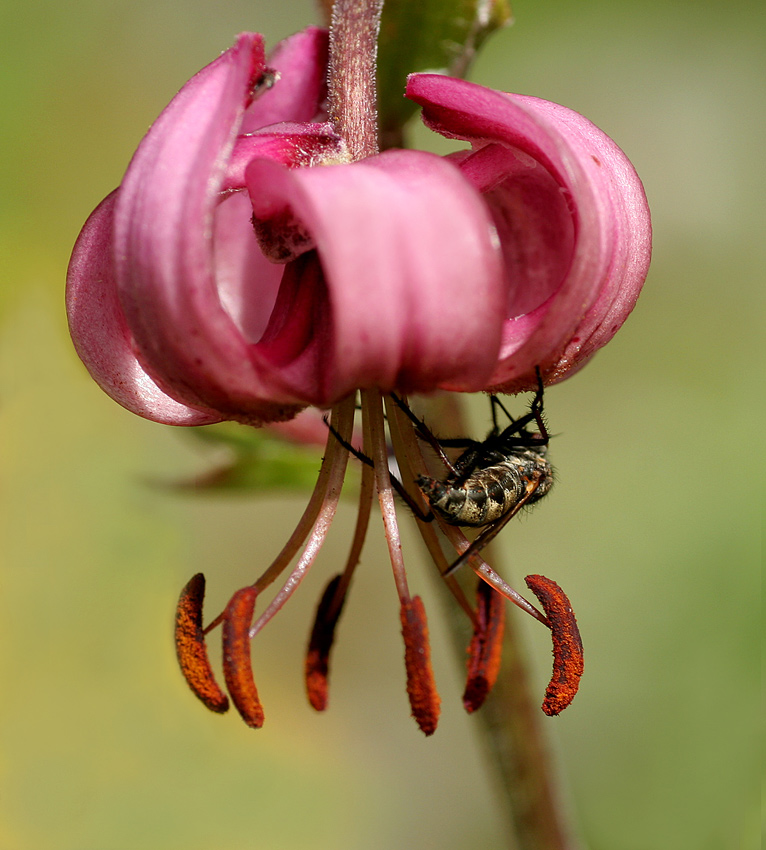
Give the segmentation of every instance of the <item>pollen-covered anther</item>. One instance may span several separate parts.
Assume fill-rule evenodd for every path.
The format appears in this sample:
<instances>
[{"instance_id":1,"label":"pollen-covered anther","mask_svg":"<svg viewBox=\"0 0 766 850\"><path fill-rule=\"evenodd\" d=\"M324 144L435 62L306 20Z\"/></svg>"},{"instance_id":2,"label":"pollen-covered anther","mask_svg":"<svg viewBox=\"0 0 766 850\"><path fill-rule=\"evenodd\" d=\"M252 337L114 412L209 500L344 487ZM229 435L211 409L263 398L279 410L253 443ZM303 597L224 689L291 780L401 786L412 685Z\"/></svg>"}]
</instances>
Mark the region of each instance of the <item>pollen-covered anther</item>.
<instances>
[{"instance_id":1,"label":"pollen-covered anther","mask_svg":"<svg viewBox=\"0 0 766 850\"><path fill-rule=\"evenodd\" d=\"M236 592L229 602L224 613L223 626L223 667L227 688L232 701L245 722L253 728L260 728L264 721L264 715L253 677L251 660L249 631L253 616L258 590L251 585Z\"/></svg>"},{"instance_id":2,"label":"pollen-covered anther","mask_svg":"<svg viewBox=\"0 0 766 850\"><path fill-rule=\"evenodd\" d=\"M405 661L407 676L407 690L413 716L422 732L427 736L433 734L437 727L440 711L440 698L436 689L430 658L430 649L426 616L421 597L415 596L411 600L403 601L400 613L405 647Z\"/></svg>"},{"instance_id":3,"label":"pollen-covered anther","mask_svg":"<svg viewBox=\"0 0 766 850\"><path fill-rule=\"evenodd\" d=\"M505 616L505 599L484 581L479 581L477 589L477 605L474 632L468 651L468 672L463 699L464 708L469 714L481 707L495 683L500 668Z\"/></svg>"},{"instance_id":4,"label":"pollen-covered anther","mask_svg":"<svg viewBox=\"0 0 766 850\"><path fill-rule=\"evenodd\" d=\"M205 577L201 572L192 577L183 589L178 602L175 621L175 641L177 656L182 673L194 694L211 710L218 713L225 713L229 707L228 699L215 680L208 656L202 624L203 620L203 606L205 591Z\"/></svg>"},{"instance_id":5,"label":"pollen-covered anther","mask_svg":"<svg viewBox=\"0 0 766 850\"><path fill-rule=\"evenodd\" d=\"M329 656L334 640L335 629L342 610L345 595L338 605L334 605L337 589L342 577L339 573L328 584L319 603L309 642L305 666L306 685L309 702L316 711L323 711L327 708L328 699Z\"/></svg>"},{"instance_id":6,"label":"pollen-covered anther","mask_svg":"<svg viewBox=\"0 0 766 850\"><path fill-rule=\"evenodd\" d=\"M573 610L567 597L556 583L542 575L530 575L525 578L526 584L538 598L546 615L552 633L553 649L553 673L542 704L542 711L549 716L556 716L571 703L578 689L580 680L584 667L582 642Z\"/></svg>"}]
</instances>

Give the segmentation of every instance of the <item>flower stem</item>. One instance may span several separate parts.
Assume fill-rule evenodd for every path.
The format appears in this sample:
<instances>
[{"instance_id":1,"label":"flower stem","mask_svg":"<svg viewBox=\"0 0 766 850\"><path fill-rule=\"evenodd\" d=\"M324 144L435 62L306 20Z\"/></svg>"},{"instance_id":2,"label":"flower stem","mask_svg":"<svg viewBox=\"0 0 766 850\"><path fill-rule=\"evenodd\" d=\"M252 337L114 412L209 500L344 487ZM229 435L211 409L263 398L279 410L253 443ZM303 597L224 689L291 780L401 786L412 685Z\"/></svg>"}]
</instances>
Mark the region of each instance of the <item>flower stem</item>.
<instances>
[{"instance_id":1,"label":"flower stem","mask_svg":"<svg viewBox=\"0 0 766 850\"><path fill-rule=\"evenodd\" d=\"M574 837L563 807L553 762L549 753L542 727L542 713L538 701L531 693L523 639L517 627L517 613L511 609L507 615L503 645L503 668L493 691L480 713L487 752L492 762L504 797L509 803L509 813L519 850L576 850L578 843Z\"/></svg>"},{"instance_id":2,"label":"flower stem","mask_svg":"<svg viewBox=\"0 0 766 850\"><path fill-rule=\"evenodd\" d=\"M490 766L508 827L508 850L579 850L580 846L564 802L559 780L543 727L544 718L540 706L542 695L534 695L531 691L523 636L518 628L518 612L512 608L506 614L502 669L493 690L476 716L487 762ZM448 623L453 639L452 643L460 665L465 666L466 629L465 620L450 601L444 606L449 610ZM457 433L466 433L463 408L453 393L445 398L449 408L442 411L442 420L451 422ZM482 555L495 563L498 557L489 554L489 545Z\"/></svg>"},{"instance_id":3,"label":"flower stem","mask_svg":"<svg viewBox=\"0 0 766 850\"><path fill-rule=\"evenodd\" d=\"M377 44L383 0L335 0L330 31L330 51L328 85L330 118L337 132L344 138L352 161L375 155L378 151L376 72Z\"/></svg>"},{"instance_id":4,"label":"flower stem","mask_svg":"<svg viewBox=\"0 0 766 850\"><path fill-rule=\"evenodd\" d=\"M562 804L559 781L542 726L541 697L531 694L524 642L517 625L518 613L512 606L506 615L503 643L502 667L497 682L482 708L476 712L477 734L481 742L507 830L507 850L579 850L580 845L569 822L567 807ZM445 594L445 609L457 661L464 670L468 635L464 618Z\"/></svg>"}]
</instances>

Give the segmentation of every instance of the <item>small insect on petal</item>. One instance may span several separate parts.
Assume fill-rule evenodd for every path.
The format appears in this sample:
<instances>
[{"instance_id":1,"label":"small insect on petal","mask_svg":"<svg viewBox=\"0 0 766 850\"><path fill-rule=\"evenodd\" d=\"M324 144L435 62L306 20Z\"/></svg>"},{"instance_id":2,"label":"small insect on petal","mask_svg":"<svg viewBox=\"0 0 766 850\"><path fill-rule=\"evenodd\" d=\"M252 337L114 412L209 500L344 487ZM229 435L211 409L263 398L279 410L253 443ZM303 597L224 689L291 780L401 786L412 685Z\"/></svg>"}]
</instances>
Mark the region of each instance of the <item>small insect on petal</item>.
<instances>
[{"instance_id":1,"label":"small insect on petal","mask_svg":"<svg viewBox=\"0 0 766 850\"><path fill-rule=\"evenodd\" d=\"M557 715L570 704L578 690L580 678L584 667L582 642L574 614L568 598L556 583L542 575L530 575L525 578L525 582L539 600L547 617L552 634L554 662L552 678L547 688L542 707L543 712L549 716Z\"/></svg>"},{"instance_id":2,"label":"small insect on petal","mask_svg":"<svg viewBox=\"0 0 766 850\"><path fill-rule=\"evenodd\" d=\"M260 728L264 721L264 713L259 699L252 672L249 631L253 616L256 598L258 593L256 587L248 586L236 592L230 600L224 613L223 630L223 667L227 687L233 703L246 723L253 728Z\"/></svg>"},{"instance_id":3,"label":"small insect on petal","mask_svg":"<svg viewBox=\"0 0 766 850\"><path fill-rule=\"evenodd\" d=\"M463 699L465 710L470 714L481 707L495 683L500 667L505 615L505 599L484 581L478 581L476 623L473 636L468 651L468 673Z\"/></svg>"},{"instance_id":4,"label":"small insect on petal","mask_svg":"<svg viewBox=\"0 0 766 850\"><path fill-rule=\"evenodd\" d=\"M426 616L422 600L417 596L408 601L403 602L400 613L405 647L405 662L407 674L407 690L413 715L420 729L427 736L433 734L437 726L440 710L440 698L436 689L430 658L430 649Z\"/></svg>"},{"instance_id":5,"label":"small insect on petal","mask_svg":"<svg viewBox=\"0 0 766 850\"><path fill-rule=\"evenodd\" d=\"M332 610L337 588L342 577L339 573L328 584L319 603L309 642L305 666L306 687L310 704L317 711L326 710L328 699L329 656L334 639L335 628L341 613L345 599L345 594L339 605Z\"/></svg>"},{"instance_id":6,"label":"small insect on petal","mask_svg":"<svg viewBox=\"0 0 766 850\"><path fill-rule=\"evenodd\" d=\"M205 576L198 572L183 589L178 602L175 623L175 640L177 656L181 670L192 691L211 710L218 713L225 713L229 707L229 700L215 680L208 656L202 624L205 587Z\"/></svg>"}]
</instances>

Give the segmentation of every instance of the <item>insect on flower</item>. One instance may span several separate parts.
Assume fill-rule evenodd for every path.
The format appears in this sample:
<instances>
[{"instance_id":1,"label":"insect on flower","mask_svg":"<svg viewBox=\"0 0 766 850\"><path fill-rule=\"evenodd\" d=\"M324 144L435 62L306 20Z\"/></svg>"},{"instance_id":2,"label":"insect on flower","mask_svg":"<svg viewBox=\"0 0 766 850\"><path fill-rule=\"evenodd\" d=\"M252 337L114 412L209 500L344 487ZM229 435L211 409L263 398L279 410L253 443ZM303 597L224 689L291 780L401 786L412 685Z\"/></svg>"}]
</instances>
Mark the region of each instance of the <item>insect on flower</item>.
<instances>
[{"instance_id":1,"label":"insect on flower","mask_svg":"<svg viewBox=\"0 0 766 850\"><path fill-rule=\"evenodd\" d=\"M530 405L529 412L517 420L513 419L496 395L491 396L493 427L483 442L466 439L438 440L422 421L417 421L417 434L433 447L449 472L443 480L421 475L416 482L434 512L446 523L457 526L486 527L472 543L447 570L445 575L450 575L473 554L482 550L523 507L540 500L553 485L553 470L547 458L549 435L543 419L543 383L538 369L538 389ZM465 448L453 465L443 451L445 447ZM509 418L510 424L501 431L497 421L498 408ZM538 429L534 433L527 426L534 421Z\"/></svg>"},{"instance_id":2,"label":"insect on flower","mask_svg":"<svg viewBox=\"0 0 766 850\"><path fill-rule=\"evenodd\" d=\"M493 426L483 442L467 438L439 439L422 419L418 419L404 400L392 392L391 397L413 423L418 437L430 445L449 472L443 479L420 474L415 482L429 504L430 510L424 510L393 475L392 484L419 520L430 523L437 516L449 525L464 527L483 527L483 531L442 575L451 575L472 555L481 551L523 507L540 500L553 485L553 470L547 458L549 435L543 419L543 382L538 368L538 388L527 413L515 421L496 395L490 395ZM338 440L362 462L372 466L372 460L340 437L335 429L328 423L330 429ZM464 451L453 463L445 453L444 448L460 448ZM509 418L510 422L502 431L498 423L498 408ZM533 421L539 430L533 431L528 427Z\"/></svg>"},{"instance_id":3,"label":"insect on flower","mask_svg":"<svg viewBox=\"0 0 766 850\"><path fill-rule=\"evenodd\" d=\"M333 426L310 500L283 548L205 625L203 575L195 575L180 594L175 638L182 671L195 695L220 714L231 703L251 727L264 723L249 656L252 641L284 606L314 565L335 517L345 476L359 392L364 452L357 521L344 567L326 586L312 628L305 666L307 694L315 710L326 708L330 650L377 496L399 605L409 700L416 723L427 736L435 730L439 713L424 604L409 588L392 489L411 505L428 552L473 628L464 706L476 711L498 673L505 598L551 630L556 667L545 706L555 714L571 702L582 668L581 647L569 601L557 585L538 575L527 582L545 613L519 594L481 558L480 551L524 505L540 500L552 484L541 386L559 382L582 367L618 330L634 306L649 266L651 222L641 182L621 150L585 118L557 104L491 89L441 74L410 74L405 92L431 131L467 143L461 154L444 157L418 150L378 150L376 119L375 59L379 17L350 0L335 4L333 34L313 26L283 41L267 59L262 35L250 32L189 80L151 126L119 186L93 211L75 245L67 278L67 308L74 345L94 379L118 404L150 420L175 426L206 425L229 420L256 427L290 421L305 407L328 411ZM527 414L500 428L501 401L492 399L493 428L484 440L439 440L393 393L517 391L538 389ZM205 641L220 626L226 694L215 682ZM466 561L481 581L474 608L452 571ZM442 478L431 478L422 449L429 444L446 465ZM388 438L404 478L394 483L388 471ZM479 532L472 544L458 528L467 524ZM434 519L457 555L446 555ZM265 593L278 578L283 583L269 599ZM450 463L444 449L461 455Z\"/></svg>"}]
</instances>

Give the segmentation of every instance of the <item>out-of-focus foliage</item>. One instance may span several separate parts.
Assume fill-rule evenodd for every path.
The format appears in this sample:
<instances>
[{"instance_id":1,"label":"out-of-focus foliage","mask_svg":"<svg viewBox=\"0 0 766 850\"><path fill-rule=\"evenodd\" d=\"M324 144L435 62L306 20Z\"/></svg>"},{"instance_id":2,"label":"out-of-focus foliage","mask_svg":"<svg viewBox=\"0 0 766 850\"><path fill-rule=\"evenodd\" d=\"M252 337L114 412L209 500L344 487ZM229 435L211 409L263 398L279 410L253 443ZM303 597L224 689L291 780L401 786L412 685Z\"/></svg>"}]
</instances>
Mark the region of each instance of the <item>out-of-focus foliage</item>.
<instances>
[{"instance_id":1,"label":"out-of-focus foliage","mask_svg":"<svg viewBox=\"0 0 766 850\"><path fill-rule=\"evenodd\" d=\"M445 73L454 76L463 77L487 37L511 21L511 11L507 0L420 0L414 3L409 0L386 0L382 14L378 82L379 118L383 137L396 136L397 130L416 112L416 106L403 97L407 74L425 71Z\"/></svg>"},{"instance_id":2,"label":"out-of-focus foliage","mask_svg":"<svg viewBox=\"0 0 766 850\"><path fill-rule=\"evenodd\" d=\"M198 475L174 483L182 489L214 490L251 490L263 494L269 491L295 491L309 493L315 485L321 459L318 450L312 450L283 439L264 429L253 429L230 421L214 425L187 429L183 432L213 450L208 458L208 468Z\"/></svg>"}]
</instances>

